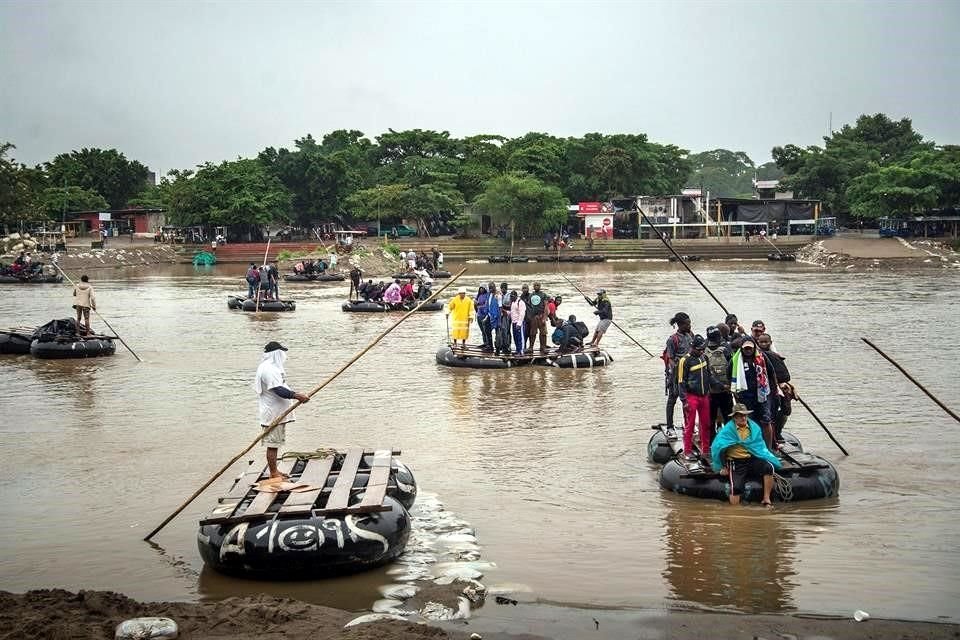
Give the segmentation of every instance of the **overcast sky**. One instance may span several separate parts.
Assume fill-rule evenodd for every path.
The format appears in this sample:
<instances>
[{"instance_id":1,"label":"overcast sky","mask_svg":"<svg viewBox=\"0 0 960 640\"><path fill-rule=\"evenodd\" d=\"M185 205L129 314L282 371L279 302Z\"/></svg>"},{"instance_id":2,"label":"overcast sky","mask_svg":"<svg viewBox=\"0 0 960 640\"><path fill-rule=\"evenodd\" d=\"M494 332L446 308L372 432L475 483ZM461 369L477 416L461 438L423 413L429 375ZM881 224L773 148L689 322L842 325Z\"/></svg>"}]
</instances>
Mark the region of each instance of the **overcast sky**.
<instances>
[{"instance_id":1,"label":"overcast sky","mask_svg":"<svg viewBox=\"0 0 960 640\"><path fill-rule=\"evenodd\" d=\"M372 138L388 128L449 130L456 137L488 132L514 136L535 130L567 137L595 131L645 133L653 140L697 151L720 147L746 151L758 164L768 159L772 145L821 143L831 111L835 128L865 112L911 117L918 131L942 144L960 142L960 2L681 2L269 2L0 2L0 140L16 143L15 158L30 165L80 147L115 148L159 171L255 154L266 146L291 146L293 138L344 128L359 129Z\"/></svg>"}]
</instances>

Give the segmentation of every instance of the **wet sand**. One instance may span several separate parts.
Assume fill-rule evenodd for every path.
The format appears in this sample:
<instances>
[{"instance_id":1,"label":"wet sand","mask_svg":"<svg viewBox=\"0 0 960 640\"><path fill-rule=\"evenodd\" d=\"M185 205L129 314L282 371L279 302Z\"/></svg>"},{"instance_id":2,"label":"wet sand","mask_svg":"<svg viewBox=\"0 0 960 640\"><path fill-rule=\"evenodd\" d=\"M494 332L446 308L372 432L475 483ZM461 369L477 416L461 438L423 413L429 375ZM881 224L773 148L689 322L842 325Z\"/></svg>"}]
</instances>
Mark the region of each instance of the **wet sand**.
<instances>
[{"instance_id":1,"label":"wet sand","mask_svg":"<svg viewBox=\"0 0 960 640\"><path fill-rule=\"evenodd\" d=\"M344 629L344 625L360 614L273 596L230 598L214 603L153 602L141 603L111 591L81 591L77 593L57 589L31 591L25 594L0 593L0 639L30 638L90 640L113 638L116 625L130 618L153 616L168 617L176 621L182 639L225 638L244 640L259 638L322 639L327 638L401 640L467 638L474 632L489 640L592 638L803 638L863 640L883 638L930 640L960 637L960 625L873 619L860 623L845 619L771 615L751 615L677 611L620 611L565 608L546 605L507 606L483 619L444 623L442 627L390 620L367 623Z\"/></svg>"}]
</instances>

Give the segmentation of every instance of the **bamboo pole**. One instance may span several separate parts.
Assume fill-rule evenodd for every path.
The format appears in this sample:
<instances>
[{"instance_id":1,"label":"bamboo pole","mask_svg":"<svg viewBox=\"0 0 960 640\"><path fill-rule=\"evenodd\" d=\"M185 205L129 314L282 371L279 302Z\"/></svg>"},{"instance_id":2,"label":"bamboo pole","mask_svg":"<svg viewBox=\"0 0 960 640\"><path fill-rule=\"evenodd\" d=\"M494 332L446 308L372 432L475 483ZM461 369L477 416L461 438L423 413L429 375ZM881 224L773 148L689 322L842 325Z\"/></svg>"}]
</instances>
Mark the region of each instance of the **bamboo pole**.
<instances>
[{"instance_id":1,"label":"bamboo pole","mask_svg":"<svg viewBox=\"0 0 960 640\"><path fill-rule=\"evenodd\" d=\"M638 209L641 216L661 241L690 274L721 308L729 316L729 312L726 308L712 292L700 279L678 253L674 249L670 243L664 238L653 224L642 211L642 209Z\"/></svg>"},{"instance_id":2,"label":"bamboo pole","mask_svg":"<svg viewBox=\"0 0 960 640\"><path fill-rule=\"evenodd\" d=\"M625 330L619 325L615 321L611 320L611 323L616 327L637 346L640 348L652 358L655 357L653 353L649 352L644 346L635 339ZM587 295L572 281L564 274L562 272L560 275L584 297L591 306L594 306Z\"/></svg>"},{"instance_id":3,"label":"bamboo pole","mask_svg":"<svg viewBox=\"0 0 960 640\"><path fill-rule=\"evenodd\" d=\"M951 417L960 422L960 416L953 411L937 398L915 379L901 366L869 340L862 337L860 339L872 348L895 367L910 381L916 386Z\"/></svg>"},{"instance_id":4,"label":"bamboo pole","mask_svg":"<svg viewBox=\"0 0 960 640\"><path fill-rule=\"evenodd\" d=\"M242 451L236 455L198 489L179 507L146 536L142 539L148 542L173 519L178 515L198 496L238 460L268 435L293 411L302 403L295 401L290 407L279 416L265 429ZM446 284L405 314L349 360L334 373L307 394L308 399L312 397L332 382L403 322L417 311L422 306L432 301L445 289L462 276L466 271L465 267L452 277Z\"/></svg>"},{"instance_id":5,"label":"bamboo pole","mask_svg":"<svg viewBox=\"0 0 960 640\"><path fill-rule=\"evenodd\" d=\"M119 335L118 333L100 313L95 309L91 309L103 323L114 333L116 337L131 354L135 357L137 361L142 362L142 360L132 349ZM57 263L53 263L54 267L65 277L70 284L76 287L76 284Z\"/></svg>"},{"instance_id":6,"label":"bamboo pole","mask_svg":"<svg viewBox=\"0 0 960 640\"><path fill-rule=\"evenodd\" d=\"M258 282L258 286L256 294L255 307L255 313L259 313L260 307L260 295L263 282L262 281L262 272L261 276ZM268 235L268 240L262 265L266 266L271 240ZM268 279L269 277L269 268L267 271Z\"/></svg>"}]
</instances>

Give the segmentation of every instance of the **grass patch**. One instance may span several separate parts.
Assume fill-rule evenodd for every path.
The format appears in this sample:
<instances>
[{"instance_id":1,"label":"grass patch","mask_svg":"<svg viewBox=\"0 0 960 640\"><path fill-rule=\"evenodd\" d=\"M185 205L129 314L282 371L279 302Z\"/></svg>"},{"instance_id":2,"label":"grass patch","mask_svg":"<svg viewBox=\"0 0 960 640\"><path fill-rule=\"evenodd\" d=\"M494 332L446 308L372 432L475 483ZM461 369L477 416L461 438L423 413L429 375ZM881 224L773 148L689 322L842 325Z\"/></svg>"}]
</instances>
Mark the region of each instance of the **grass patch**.
<instances>
[{"instance_id":1,"label":"grass patch","mask_svg":"<svg viewBox=\"0 0 960 640\"><path fill-rule=\"evenodd\" d=\"M400 258L401 249L399 245L384 240L382 247L383 251L391 256L395 258Z\"/></svg>"}]
</instances>

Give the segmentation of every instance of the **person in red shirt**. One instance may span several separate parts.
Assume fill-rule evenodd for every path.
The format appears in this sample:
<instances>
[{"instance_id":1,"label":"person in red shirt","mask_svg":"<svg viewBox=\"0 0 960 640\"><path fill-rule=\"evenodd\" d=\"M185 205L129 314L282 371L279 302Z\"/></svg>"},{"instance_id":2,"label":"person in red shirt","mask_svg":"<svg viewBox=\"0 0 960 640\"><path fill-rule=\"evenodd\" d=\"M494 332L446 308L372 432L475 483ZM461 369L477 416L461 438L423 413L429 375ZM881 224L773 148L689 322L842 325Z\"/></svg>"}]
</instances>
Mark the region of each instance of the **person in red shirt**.
<instances>
[{"instance_id":1,"label":"person in red shirt","mask_svg":"<svg viewBox=\"0 0 960 640\"><path fill-rule=\"evenodd\" d=\"M405 284L401 288L400 292L403 303L414 301L415 295L413 285L411 280L407 280Z\"/></svg>"}]
</instances>

